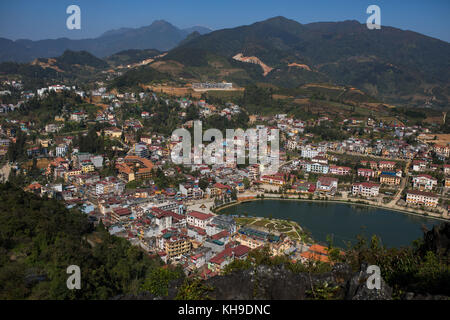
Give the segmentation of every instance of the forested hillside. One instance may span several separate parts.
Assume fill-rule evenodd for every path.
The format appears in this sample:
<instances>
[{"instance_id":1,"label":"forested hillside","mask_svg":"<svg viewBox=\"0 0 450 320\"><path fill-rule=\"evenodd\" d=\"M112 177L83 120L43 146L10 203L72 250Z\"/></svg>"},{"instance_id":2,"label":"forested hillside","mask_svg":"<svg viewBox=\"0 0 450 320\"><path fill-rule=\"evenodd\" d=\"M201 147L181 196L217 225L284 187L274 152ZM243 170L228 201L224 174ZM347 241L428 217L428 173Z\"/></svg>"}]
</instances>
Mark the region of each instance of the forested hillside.
<instances>
[{"instance_id":1,"label":"forested hillside","mask_svg":"<svg viewBox=\"0 0 450 320\"><path fill-rule=\"evenodd\" d=\"M100 225L95 230L85 215L75 210L67 210L59 201L48 199L43 199L7 184L1 184L0 189L0 299L107 299L119 294L136 294L143 290L162 295L169 279L181 277L182 273L178 269L165 271L160 268L162 261L158 258L152 259L140 249L131 245L127 240L112 236ZM81 270L81 290L68 290L66 284L67 277L66 270L69 265L78 265Z\"/></svg>"}]
</instances>

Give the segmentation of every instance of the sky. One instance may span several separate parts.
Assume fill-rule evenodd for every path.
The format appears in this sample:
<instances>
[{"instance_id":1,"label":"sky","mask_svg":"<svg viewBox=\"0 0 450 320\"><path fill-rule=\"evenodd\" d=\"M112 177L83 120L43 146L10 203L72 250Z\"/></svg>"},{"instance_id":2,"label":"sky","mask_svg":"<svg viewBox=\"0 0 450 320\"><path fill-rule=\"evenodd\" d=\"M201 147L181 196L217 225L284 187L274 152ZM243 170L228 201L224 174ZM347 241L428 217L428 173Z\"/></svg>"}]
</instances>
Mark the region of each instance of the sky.
<instances>
[{"instance_id":1,"label":"sky","mask_svg":"<svg viewBox=\"0 0 450 320\"><path fill-rule=\"evenodd\" d=\"M366 12L368 6L374 4L381 8L381 25L390 26L406 30L410 30L450 42L450 0L303 0L207 0L74 0L0 0L0 37L11 39L28 39L35 40L65 37L73 39L94 38L109 30L124 27L140 27L149 25L155 20L163 19L178 27L184 28L196 25L205 26L215 30L249 24L276 16L282 16L303 23L330 21L357 20L364 24L369 16ZM69 16L66 12L67 7L74 4L81 8L81 30L67 30L66 21Z\"/></svg>"}]
</instances>

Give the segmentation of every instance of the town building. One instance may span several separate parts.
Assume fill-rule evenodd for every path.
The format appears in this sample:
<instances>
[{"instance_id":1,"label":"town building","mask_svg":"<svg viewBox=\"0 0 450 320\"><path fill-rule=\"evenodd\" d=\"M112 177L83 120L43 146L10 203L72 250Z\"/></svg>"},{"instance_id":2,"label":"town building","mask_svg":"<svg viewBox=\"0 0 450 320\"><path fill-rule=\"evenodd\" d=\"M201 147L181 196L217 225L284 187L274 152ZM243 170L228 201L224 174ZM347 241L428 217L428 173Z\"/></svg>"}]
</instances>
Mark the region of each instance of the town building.
<instances>
[{"instance_id":1,"label":"town building","mask_svg":"<svg viewBox=\"0 0 450 320\"><path fill-rule=\"evenodd\" d=\"M316 191L323 192L331 193L332 192L336 192L338 185L338 178L326 177L323 176L318 178L318 180L316 184Z\"/></svg>"},{"instance_id":2,"label":"town building","mask_svg":"<svg viewBox=\"0 0 450 320\"><path fill-rule=\"evenodd\" d=\"M352 194L353 196L372 197L377 197L379 194L380 185L375 183L367 182L361 182L353 184L352 189Z\"/></svg>"},{"instance_id":3,"label":"town building","mask_svg":"<svg viewBox=\"0 0 450 320\"><path fill-rule=\"evenodd\" d=\"M430 191L437 186L437 179L436 179L429 175L423 174L422 174L412 178L413 187L414 189L418 189L422 191Z\"/></svg>"},{"instance_id":4,"label":"town building","mask_svg":"<svg viewBox=\"0 0 450 320\"><path fill-rule=\"evenodd\" d=\"M433 193L421 191L413 190L409 190L411 191L407 191L406 202L407 204L418 205L422 205L428 207L437 207L439 199L439 197Z\"/></svg>"},{"instance_id":5,"label":"town building","mask_svg":"<svg viewBox=\"0 0 450 320\"><path fill-rule=\"evenodd\" d=\"M190 225L204 229L207 227L207 226L211 221L214 216L210 214L203 213L195 211L192 211L187 213L186 218L187 216L187 224Z\"/></svg>"},{"instance_id":6,"label":"town building","mask_svg":"<svg viewBox=\"0 0 450 320\"><path fill-rule=\"evenodd\" d=\"M381 184L390 185L400 185L401 181L401 177L397 176L395 172L382 172L380 176L380 182Z\"/></svg>"}]
</instances>

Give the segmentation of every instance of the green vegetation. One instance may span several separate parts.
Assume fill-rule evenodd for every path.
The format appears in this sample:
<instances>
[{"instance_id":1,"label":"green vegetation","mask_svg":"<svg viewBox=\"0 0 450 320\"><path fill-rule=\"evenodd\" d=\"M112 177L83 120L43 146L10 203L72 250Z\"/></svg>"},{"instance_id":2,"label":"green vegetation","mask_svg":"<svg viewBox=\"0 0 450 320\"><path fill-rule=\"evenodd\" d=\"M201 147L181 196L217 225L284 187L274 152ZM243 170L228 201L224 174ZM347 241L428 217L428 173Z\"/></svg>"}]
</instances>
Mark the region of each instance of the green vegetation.
<instances>
[{"instance_id":1,"label":"green vegetation","mask_svg":"<svg viewBox=\"0 0 450 320\"><path fill-rule=\"evenodd\" d=\"M33 89L44 86L45 83L54 79L57 78L58 74L56 70L49 68L43 68L37 65L33 65L24 63L4 62L0 64L0 75L16 76L20 76L22 78L24 85L24 89L28 90Z\"/></svg>"},{"instance_id":2,"label":"green vegetation","mask_svg":"<svg viewBox=\"0 0 450 320\"><path fill-rule=\"evenodd\" d=\"M55 200L43 199L7 184L1 184L0 189L0 299L107 299L119 294L136 294L144 289L154 292L163 292L167 279L174 275L173 273L165 274L158 269L162 262L158 259L150 259L143 251L133 246L125 239L112 236L100 224L95 231L85 215L77 211L65 209L63 205ZM81 270L81 290L68 290L66 286L67 275L66 270L69 265L78 265Z\"/></svg>"},{"instance_id":3,"label":"green vegetation","mask_svg":"<svg viewBox=\"0 0 450 320\"><path fill-rule=\"evenodd\" d=\"M142 290L150 293L156 296L168 296L168 287L170 282L177 279L181 278L184 276L182 268L178 267L174 269L164 267L161 267L150 270L142 286Z\"/></svg>"},{"instance_id":4,"label":"green vegetation","mask_svg":"<svg viewBox=\"0 0 450 320\"><path fill-rule=\"evenodd\" d=\"M14 162L20 160L24 160L27 158L26 151L26 144L27 136L19 129L17 129L16 143L12 143L8 146L7 157L10 162Z\"/></svg>"},{"instance_id":5,"label":"green vegetation","mask_svg":"<svg viewBox=\"0 0 450 320\"><path fill-rule=\"evenodd\" d=\"M403 248L387 248L381 245L379 240L375 235L369 241L362 237L358 237L358 242L347 250L345 256L340 257L339 260L346 262L356 270L364 262L380 267L383 278L394 290L394 295L398 296L402 293L409 291L416 291L424 293L450 295L450 258L447 252L441 252L434 250L430 250L422 240L414 242L412 246Z\"/></svg>"},{"instance_id":6,"label":"green vegetation","mask_svg":"<svg viewBox=\"0 0 450 320\"><path fill-rule=\"evenodd\" d=\"M126 89L134 89L138 88L139 84L147 84L158 83L164 81L168 81L172 78L170 75L160 72L153 68L149 66L144 66L134 69L130 70L126 72L122 75L114 79L110 84L110 89L115 88L119 89L120 92Z\"/></svg>"},{"instance_id":7,"label":"green vegetation","mask_svg":"<svg viewBox=\"0 0 450 320\"><path fill-rule=\"evenodd\" d=\"M271 256L269 248L267 246L256 249L249 252L248 257L244 260L235 260L224 268L224 274L228 274L240 270L245 270L251 268L255 268L260 265L273 266L284 265L288 269L296 273L305 272L311 273L313 274L327 272L331 271L331 265L326 263L320 262L315 263L311 262L304 263L298 262L293 263L291 259L287 255Z\"/></svg>"},{"instance_id":8,"label":"green vegetation","mask_svg":"<svg viewBox=\"0 0 450 320\"><path fill-rule=\"evenodd\" d=\"M86 51L79 51L77 52L69 50L66 50L62 55L56 58L57 62L56 65L62 69L70 71L77 66L87 66L89 67L103 69L108 67L108 64L103 60L96 57L90 53Z\"/></svg>"},{"instance_id":9,"label":"green vegetation","mask_svg":"<svg viewBox=\"0 0 450 320\"><path fill-rule=\"evenodd\" d=\"M208 291L214 290L213 288L205 285L202 280L197 278L191 279L186 278L183 284L180 288L174 300L203 300L208 299Z\"/></svg>"},{"instance_id":10,"label":"green vegetation","mask_svg":"<svg viewBox=\"0 0 450 320\"><path fill-rule=\"evenodd\" d=\"M266 77L262 77L262 67L253 64L236 62L233 66L234 73L226 72L228 78L242 81L241 85L262 82L282 87L294 88L305 83L334 83L342 85L355 86L371 96L397 103L423 105L424 100L417 101L413 98L423 94L423 86L429 85L433 88L427 97L436 97L433 105L444 107L448 104L448 93L445 89L448 80L448 73L442 72L442 65L448 65L447 58L450 54L450 47L448 43L420 35L413 35L394 28L389 28L380 33L371 33L364 25L354 21L327 23L302 24L282 17L275 17L249 26L227 29L197 37L180 45L171 51L164 59L180 61L186 70L204 68L201 75L207 78L215 78L229 70L229 66L224 67L224 63L214 65L214 61L220 61L219 57L229 58L241 52L247 56L256 56L267 65L274 68ZM289 63L307 64L311 71L293 67L287 67ZM351 100L360 99L361 95L356 92L349 92ZM246 78L251 81L245 83Z\"/></svg>"},{"instance_id":11,"label":"green vegetation","mask_svg":"<svg viewBox=\"0 0 450 320\"><path fill-rule=\"evenodd\" d=\"M78 147L79 147L80 152L87 152L95 154L96 153L103 153L105 149L104 142L104 138L102 135L98 135L95 129L95 127L91 127L88 132L86 136L80 133L77 137L73 144Z\"/></svg>"},{"instance_id":12,"label":"green vegetation","mask_svg":"<svg viewBox=\"0 0 450 320\"><path fill-rule=\"evenodd\" d=\"M308 133L312 133L316 136L325 141L334 141L339 140L337 141L345 140L349 135L340 128L336 126L337 125L333 122L328 121L324 123L322 123L318 126L310 127L306 128Z\"/></svg>"},{"instance_id":13,"label":"green vegetation","mask_svg":"<svg viewBox=\"0 0 450 320\"><path fill-rule=\"evenodd\" d=\"M50 92L45 98L41 99L36 97L25 102L22 107L12 114L25 119L33 120L38 122L38 124L44 125L54 120L54 117L61 114L63 110L72 111L76 111L75 106L79 105L83 100L73 92L65 91L60 93Z\"/></svg>"},{"instance_id":14,"label":"green vegetation","mask_svg":"<svg viewBox=\"0 0 450 320\"><path fill-rule=\"evenodd\" d=\"M158 50L152 49L139 50L137 49L131 49L116 53L106 58L107 62L115 66L132 64L140 62L146 59L152 58L157 55L162 54Z\"/></svg>"}]
</instances>

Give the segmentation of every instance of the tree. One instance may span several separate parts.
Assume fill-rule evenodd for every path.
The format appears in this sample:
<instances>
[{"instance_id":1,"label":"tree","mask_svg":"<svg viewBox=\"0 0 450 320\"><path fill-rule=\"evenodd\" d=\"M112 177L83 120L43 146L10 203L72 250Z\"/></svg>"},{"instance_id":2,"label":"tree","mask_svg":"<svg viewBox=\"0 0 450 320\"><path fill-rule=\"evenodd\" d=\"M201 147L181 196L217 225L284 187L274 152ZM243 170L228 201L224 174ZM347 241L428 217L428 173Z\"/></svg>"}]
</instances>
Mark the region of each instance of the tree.
<instances>
[{"instance_id":1,"label":"tree","mask_svg":"<svg viewBox=\"0 0 450 320\"><path fill-rule=\"evenodd\" d=\"M233 188L231 192L231 198L232 200L237 201L237 192L235 188Z\"/></svg>"},{"instance_id":2,"label":"tree","mask_svg":"<svg viewBox=\"0 0 450 320\"><path fill-rule=\"evenodd\" d=\"M209 184L209 180L207 178L203 178L203 177L199 179L199 188L203 189L201 190L206 190L206 188L207 188Z\"/></svg>"},{"instance_id":3,"label":"tree","mask_svg":"<svg viewBox=\"0 0 450 320\"><path fill-rule=\"evenodd\" d=\"M141 290L149 292L156 296L166 296L168 293L168 288L170 281L177 279L181 277L183 273L179 268L175 269L165 268L161 267L150 270L143 284L142 285Z\"/></svg>"},{"instance_id":4,"label":"tree","mask_svg":"<svg viewBox=\"0 0 450 320\"><path fill-rule=\"evenodd\" d=\"M248 178L246 177L244 177L243 181L244 187L245 189L249 189L250 185L250 182Z\"/></svg>"}]
</instances>

